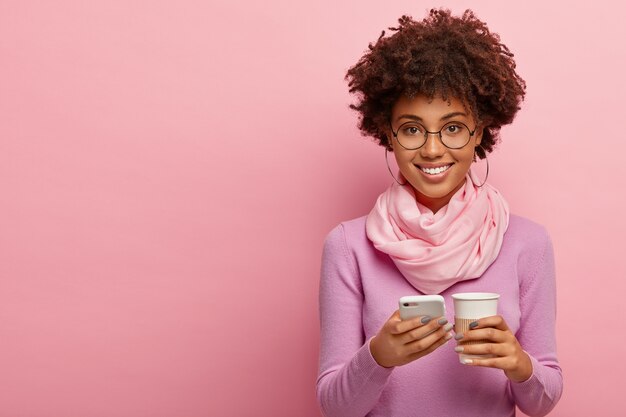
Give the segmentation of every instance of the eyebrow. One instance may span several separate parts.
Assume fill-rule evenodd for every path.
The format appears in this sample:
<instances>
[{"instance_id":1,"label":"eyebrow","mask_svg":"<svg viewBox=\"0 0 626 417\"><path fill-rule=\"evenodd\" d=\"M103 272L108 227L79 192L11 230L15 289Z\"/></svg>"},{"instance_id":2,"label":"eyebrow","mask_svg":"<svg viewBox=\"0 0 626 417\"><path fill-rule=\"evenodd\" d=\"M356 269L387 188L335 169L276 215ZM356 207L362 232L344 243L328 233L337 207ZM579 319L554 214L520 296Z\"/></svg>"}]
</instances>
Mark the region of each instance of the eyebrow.
<instances>
[{"instance_id":1,"label":"eyebrow","mask_svg":"<svg viewBox=\"0 0 626 417\"><path fill-rule=\"evenodd\" d=\"M440 121L448 120L449 119L456 116L461 116L468 117L466 116L468 115L463 112L452 112L446 114L440 118ZM423 121L423 119L418 116L411 114L403 114L398 117L397 120L404 119L402 118L418 121Z\"/></svg>"}]
</instances>

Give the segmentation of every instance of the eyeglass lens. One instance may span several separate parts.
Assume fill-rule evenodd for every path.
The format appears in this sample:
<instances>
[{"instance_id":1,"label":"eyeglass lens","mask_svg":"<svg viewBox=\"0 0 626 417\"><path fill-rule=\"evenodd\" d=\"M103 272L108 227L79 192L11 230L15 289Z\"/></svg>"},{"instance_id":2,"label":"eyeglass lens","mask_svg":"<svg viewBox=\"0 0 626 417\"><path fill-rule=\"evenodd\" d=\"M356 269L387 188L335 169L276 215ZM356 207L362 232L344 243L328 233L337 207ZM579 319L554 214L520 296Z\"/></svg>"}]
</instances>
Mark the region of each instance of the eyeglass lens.
<instances>
[{"instance_id":1,"label":"eyeglass lens","mask_svg":"<svg viewBox=\"0 0 626 417\"><path fill-rule=\"evenodd\" d=\"M396 136L401 145L408 149L415 149L419 148L425 144L428 133L438 135L445 146L449 148L456 149L464 147L469 141L471 135L468 127L459 122L451 122L444 125L439 132L428 132L424 126L415 122L408 122L401 125L398 129Z\"/></svg>"}]
</instances>

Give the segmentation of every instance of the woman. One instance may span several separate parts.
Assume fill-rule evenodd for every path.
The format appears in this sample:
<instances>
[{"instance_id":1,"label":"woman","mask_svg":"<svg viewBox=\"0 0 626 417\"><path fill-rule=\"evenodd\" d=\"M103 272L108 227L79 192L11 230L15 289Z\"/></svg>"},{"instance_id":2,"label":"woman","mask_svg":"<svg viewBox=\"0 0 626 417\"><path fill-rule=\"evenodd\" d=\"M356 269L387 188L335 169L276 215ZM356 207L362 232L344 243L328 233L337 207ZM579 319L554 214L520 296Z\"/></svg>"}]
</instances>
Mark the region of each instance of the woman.
<instances>
[{"instance_id":1,"label":"woman","mask_svg":"<svg viewBox=\"0 0 626 417\"><path fill-rule=\"evenodd\" d=\"M359 100L352 108L359 112L361 132L377 139L386 152L392 152L400 170L391 186L380 196L368 216L342 223L327 236L323 254L320 292L321 346L317 395L325 416L514 416L516 406L530 416L545 416L558 402L562 389L561 371L557 361L554 330L556 310L553 251L546 229L524 218L509 214L509 207L498 191L471 173L473 160L486 158L499 138L499 127L512 122L525 93L525 83L516 73L512 52L468 9L460 19L443 10L434 10L420 23L404 15L390 37L384 34L346 75L351 91ZM447 318L422 317L401 321L396 307L400 296L418 294L442 294L449 314L453 311L450 294L460 292L499 292L499 315L477 320L466 333L453 335ZM458 362L458 354L490 354L494 357ZM458 344L469 341L482 341L476 344Z\"/></svg>"}]
</instances>

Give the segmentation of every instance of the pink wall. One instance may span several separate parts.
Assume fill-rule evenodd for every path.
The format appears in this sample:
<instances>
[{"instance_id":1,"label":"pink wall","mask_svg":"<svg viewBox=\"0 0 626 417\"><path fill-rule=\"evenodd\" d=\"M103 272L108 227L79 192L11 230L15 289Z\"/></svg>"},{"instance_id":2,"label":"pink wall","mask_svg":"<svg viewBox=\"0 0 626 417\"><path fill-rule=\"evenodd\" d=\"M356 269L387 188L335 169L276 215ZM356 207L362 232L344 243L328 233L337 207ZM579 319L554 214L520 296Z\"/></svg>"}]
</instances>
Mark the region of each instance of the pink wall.
<instances>
[{"instance_id":1,"label":"pink wall","mask_svg":"<svg viewBox=\"0 0 626 417\"><path fill-rule=\"evenodd\" d=\"M390 182L381 149L358 136L343 75L384 27L392 26L403 12L422 17L429 5L412 1L296 2L285 0L234 2L118 0L92 1L0 1L0 416L319 416L314 398L318 343L317 296L319 261L323 237L337 222L367 213L376 197ZM626 175L624 113L626 59L623 11L609 7L609 2L519 2L503 10L499 1L482 1L473 8L517 55L519 70L529 84L527 101L515 124L503 131L504 141L492 160L491 180L507 197L514 211L547 225L554 239L558 267L559 352L565 376L565 393L553 416L617 415L623 407L621 382L626 370L621 324L626 273L621 239L626 233L623 192ZM443 4L460 13L468 3L450 1Z\"/></svg>"}]
</instances>

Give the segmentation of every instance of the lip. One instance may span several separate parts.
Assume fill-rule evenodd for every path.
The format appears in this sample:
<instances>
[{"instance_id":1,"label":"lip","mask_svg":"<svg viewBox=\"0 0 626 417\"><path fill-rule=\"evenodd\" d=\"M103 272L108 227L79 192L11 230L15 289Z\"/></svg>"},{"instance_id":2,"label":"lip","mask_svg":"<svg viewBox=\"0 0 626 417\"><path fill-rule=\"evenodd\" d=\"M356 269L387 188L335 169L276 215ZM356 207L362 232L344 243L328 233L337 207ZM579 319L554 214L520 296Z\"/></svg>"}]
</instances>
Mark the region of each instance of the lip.
<instances>
[{"instance_id":1,"label":"lip","mask_svg":"<svg viewBox=\"0 0 626 417\"><path fill-rule=\"evenodd\" d=\"M432 183L439 183L445 180L449 173L453 167L454 163L441 163L437 164L421 164L419 165L415 164L417 170L425 181ZM441 173L437 174L428 174L424 172L421 168L437 168L445 166L449 166L451 167Z\"/></svg>"},{"instance_id":2,"label":"lip","mask_svg":"<svg viewBox=\"0 0 626 417\"><path fill-rule=\"evenodd\" d=\"M453 165L453 162L449 162L451 163L446 163L430 164L426 163L420 164L414 164L415 166L423 168L437 168L446 166Z\"/></svg>"}]
</instances>

